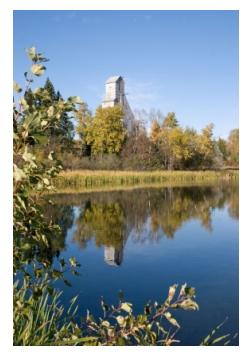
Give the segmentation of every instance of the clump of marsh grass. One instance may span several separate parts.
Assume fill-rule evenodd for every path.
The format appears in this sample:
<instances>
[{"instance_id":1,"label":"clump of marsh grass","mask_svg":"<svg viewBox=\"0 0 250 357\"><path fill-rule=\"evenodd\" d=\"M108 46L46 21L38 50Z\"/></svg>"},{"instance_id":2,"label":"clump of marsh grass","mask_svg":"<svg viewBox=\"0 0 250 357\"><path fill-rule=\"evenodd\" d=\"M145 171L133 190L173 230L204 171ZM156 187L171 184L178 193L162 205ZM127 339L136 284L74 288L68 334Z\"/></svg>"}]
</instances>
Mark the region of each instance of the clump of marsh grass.
<instances>
[{"instance_id":1,"label":"clump of marsh grass","mask_svg":"<svg viewBox=\"0 0 250 357\"><path fill-rule=\"evenodd\" d=\"M136 186L164 184L184 184L214 182L224 180L228 181L237 180L239 175L237 171L105 171L99 170L95 171L89 170L78 170L74 171L64 171L59 176L54 179L54 184L57 190L71 188L80 189L84 189L108 187L125 187L129 186L131 187Z\"/></svg>"}]
</instances>

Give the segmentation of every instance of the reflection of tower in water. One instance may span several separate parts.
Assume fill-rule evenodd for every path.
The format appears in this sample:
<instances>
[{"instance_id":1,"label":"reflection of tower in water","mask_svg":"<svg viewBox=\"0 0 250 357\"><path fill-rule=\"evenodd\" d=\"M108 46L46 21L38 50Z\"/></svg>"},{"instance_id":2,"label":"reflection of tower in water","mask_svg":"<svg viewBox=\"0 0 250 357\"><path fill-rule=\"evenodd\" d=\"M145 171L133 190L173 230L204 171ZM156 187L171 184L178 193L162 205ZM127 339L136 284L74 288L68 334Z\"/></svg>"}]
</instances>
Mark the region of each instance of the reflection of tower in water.
<instances>
[{"instance_id":1,"label":"reflection of tower in water","mask_svg":"<svg viewBox=\"0 0 250 357\"><path fill-rule=\"evenodd\" d=\"M119 266L122 264L123 260L123 256L124 248L130 232L132 230L127 226L121 234L122 234L122 243L119 247L109 246L104 246L104 260L108 265L115 266Z\"/></svg>"},{"instance_id":2,"label":"reflection of tower in water","mask_svg":"<svg viewBox=\"0 0 250 357\"><path fill-rule=\"evenodd\" d=\"M121 265L123 258L123 246L122 246L118 248L110 246L110 247L105 246L104 249L104 260L108 265L117 266Z\"/></svg>"}]
</instances>

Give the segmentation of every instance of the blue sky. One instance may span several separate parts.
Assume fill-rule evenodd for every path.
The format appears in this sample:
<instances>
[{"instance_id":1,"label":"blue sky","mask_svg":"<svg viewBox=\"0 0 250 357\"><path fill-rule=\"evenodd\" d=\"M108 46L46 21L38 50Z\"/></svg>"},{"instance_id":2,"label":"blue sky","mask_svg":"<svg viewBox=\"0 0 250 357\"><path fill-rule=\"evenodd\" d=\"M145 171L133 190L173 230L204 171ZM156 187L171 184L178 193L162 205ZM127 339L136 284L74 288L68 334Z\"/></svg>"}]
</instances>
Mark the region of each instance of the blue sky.
<instances>
[{"instance_id":1,"label":"blue sky","mask_svg":"<svg viewBox=\"0 0 250 357\"><path fill-rule=\"evenodd\" d=\"M100 104L104 94L104 83L109 76L119 74L125 78L127 96L132 109L160 109L164 114L174 110L181 125L193 127L199 130L212 121L215 125L215 136L227 137L230 130L238 126L238 11L80 11L14 11L14 78L19 84L23 84L23 74L30 65L25 53L26 48L34 46L48 58L46 77L35 82L37 87L48 76L63 96L80 95L93 111Z\"/></svg>"}]
</instances>

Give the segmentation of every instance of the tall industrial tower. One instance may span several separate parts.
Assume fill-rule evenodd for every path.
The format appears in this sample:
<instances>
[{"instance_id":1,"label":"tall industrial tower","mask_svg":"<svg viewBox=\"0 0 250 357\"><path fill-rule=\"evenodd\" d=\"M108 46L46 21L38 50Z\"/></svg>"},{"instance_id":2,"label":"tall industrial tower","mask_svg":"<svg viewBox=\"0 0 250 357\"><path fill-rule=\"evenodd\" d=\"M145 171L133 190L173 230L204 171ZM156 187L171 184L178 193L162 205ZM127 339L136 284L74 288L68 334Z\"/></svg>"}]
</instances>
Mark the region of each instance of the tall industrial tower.
<instances>
[{"instance_id":1,"label":"tall industrial tower","mask_svg":"<svg viewBox=\"0 0 250 357\"><path fill-rule=\"evenodd\" d=\"M127 100L125 93L125 84L124 79L120 76L113 76L109 78L108 79L105 84L105 96L102 104L102 108L113 107L116 105L121 105L124 111L124 123L129 132L130 130L131 132L133 126L134 116L132 111Z\"/></svg>"}]
</instances>

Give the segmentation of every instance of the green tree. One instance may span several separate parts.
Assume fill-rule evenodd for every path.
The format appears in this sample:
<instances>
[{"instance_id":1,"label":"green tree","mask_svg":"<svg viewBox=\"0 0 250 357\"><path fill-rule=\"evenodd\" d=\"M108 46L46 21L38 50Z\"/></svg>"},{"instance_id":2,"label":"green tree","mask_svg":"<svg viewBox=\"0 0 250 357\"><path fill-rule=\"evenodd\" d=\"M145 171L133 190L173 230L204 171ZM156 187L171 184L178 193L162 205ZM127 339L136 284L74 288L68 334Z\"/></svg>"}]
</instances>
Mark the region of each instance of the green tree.
<instances>
[{"instance_id":1,"label":"green tree","mask_svg":"<svg viewBox=\"0 0 250 357\"><path fill-rule=\"evenodd\" d=\"M64 112L61 116L59 120L59 127L58 134L61 139L61 142L65 142L64 143L67 148L67 145L72 145L72 143L74 135L74 126L72 121L72 117L70 117L68 113ZM60 92L58 90L56 94L56 99L59 103L64 101L64 100Z\"/></svg>"},{"instance_id":2,"label":"green tree","mask_svg":"<svg viewBox=\"0 0 250 357\"><path fill-rule=\"evenodd\" d=\"M74 134L74 126L68 113L65 112L64 111L58 121L58 124L56 128L50 128L50 131L51 141L55 141L60 142L64 141L67 145L71 141L72 141ZM47 100L41 103L41 105L46 106L51 106L55 103L60 102L58 103L63 102L63 98L60 92L61 91L56 91L53 84L49 78L47 78L45 83L44 88L47 92L49 95L49 100Z\"/></svg>"},{"instance_id":3,"label":"green tree","mask_svg":"<svg viewBox=\"0 0 250 357\"><path fill-rule=\"evenodd\" d=\"M93 118L91 112L88 107L87 103L83 103L79 105L79 110L76 115L76 120L77 122L76 127L76 131L79 136L79 137L81 144L82 150L82 155L85 156L90 156L91 152L91 146L86 142L86 138L87 128L91 126Z\"/></svg>"},{"instance_id":4,"label":"green tree","mask_svg":"<svg viewBox=\"0 0 250 357\"><path fill-rule=\"evenodd\" d=\"M192 128L188 128L188 127L184 129L183 134L183 144L185 152L185 154L182 159L182 168L196 168L199 162L198 147L198 136L197 131Z\"/></svg>"},{"instance_id":5,"label":"green tree","mask_svg":"<svg viewBox=\"0 0 250 357\"><path fill-rule=\"evenodd\" d=\"M235 165L238 166L239 164L239 129L233 129L230 133L228 138L227 145L228 150L229 154L229 161L231 165Z\"/></svg>"},{"instance_id":6,"label":"green tree","mask_svg":"<svg viewBox=\"0 0 250 357\"><path fill-rule=\"evenodd\" d=\"M49 78L46 79L43 89L44 88L46 90L49 95L49 99L48 104L51 104L51 102L54 102L59 100L58 92L57 94L53 84ZM43 101L43 105L47 104L46 103L46 101Z\"/></svg>"},{"instance_id":7,"label":"green tree","mask_svg":"<svg viewBox=\"0 0 250 357\"><path fill-rule=\"evenodd\" d=\"M58 104L62 106L64 101L64 100L60 92L55 90L55 88L53 84L49 78L47 78L43 87L38 89L38 98L34 99L33 93L31 88L25 91L24 98L28 105L39 109L39 107L47 108L48 112L48 115L53 116L53 106ZM44 134L48 137L50 145L56 144L60 144L63 142L67 145L72 142L74 134L74 126L71 120L69 113L63 112L60 117L58 116L56 125L48 127L48 128Z\"/></svg>"},{"instance_id":8,"label":"green tree","mask_svg":"<svg viewBox=\"0 0 250 357\"><path fill-rule=\"evenodd\" d=\"M121 150L126 136L126 130L124 126L123 121L124 114L122 109L119 105L114 107L106 108L101 107L97 108L96 113L93 119L90 123L85 129L86 135L86 143L91 146L91 151L94 155L101 154L110 154L114 153L118 154Z\"/></svg>"}]
</instances>

